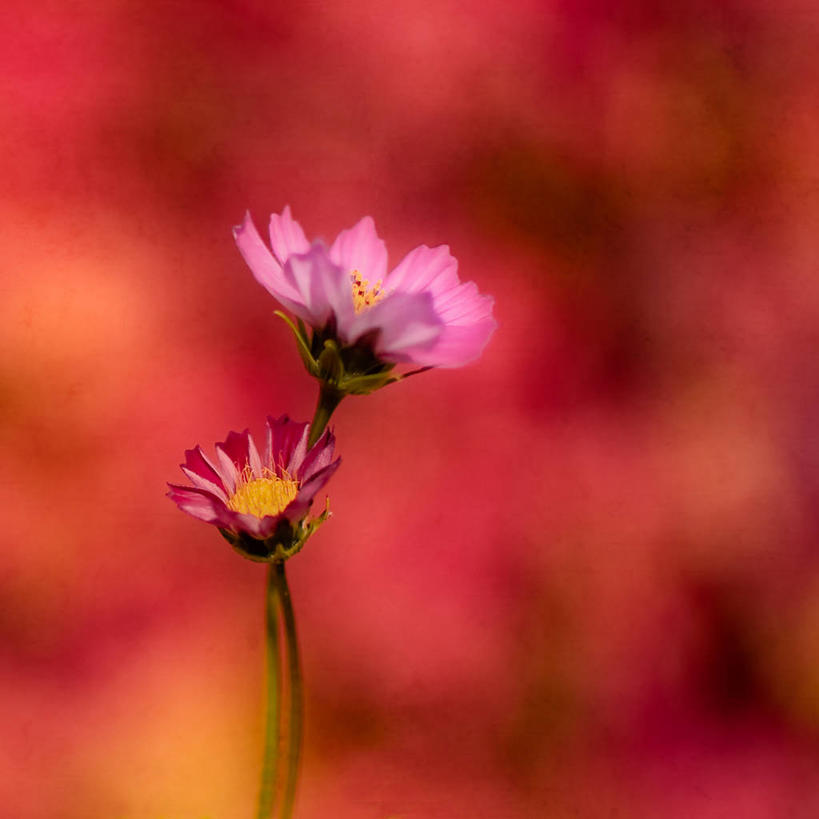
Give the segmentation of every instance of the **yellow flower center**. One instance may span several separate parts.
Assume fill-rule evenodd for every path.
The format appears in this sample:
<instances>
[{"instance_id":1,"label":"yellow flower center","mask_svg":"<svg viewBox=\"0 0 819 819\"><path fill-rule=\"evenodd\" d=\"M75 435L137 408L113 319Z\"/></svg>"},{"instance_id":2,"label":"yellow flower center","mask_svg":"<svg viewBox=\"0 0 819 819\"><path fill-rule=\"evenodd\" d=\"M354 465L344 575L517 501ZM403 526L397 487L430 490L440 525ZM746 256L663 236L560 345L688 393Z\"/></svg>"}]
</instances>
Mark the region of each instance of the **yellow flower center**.
<instances>
[{"instance_id":1,"label":"yellow flower center","mask_svg":"<svg viewBox=\"0 0 819 819\"><path fill-rule=\"evenodd\" d=\"M281 477L266 467L261 478L255 478L250 467L246 466L241 474L235 490L227 503L228 508L236 512L261 517L268 515L274 516L281 513L297 495L299 483L292 479L285 470Z\"/></svg>"},{"instance_id":2,"label":"yellow flower center","mask_svg":"<svg viewBox=\"0 0 819 819\"><path fill-rule=\"evenodd\" d=\"M382 280L379 279L371 288L368 280L362 278L360 271L354 269L350 275L355 312L359 313L363 310L373 306L377 302L382 299L385 294L382 289Z\"/></svg>"}]
</instances>

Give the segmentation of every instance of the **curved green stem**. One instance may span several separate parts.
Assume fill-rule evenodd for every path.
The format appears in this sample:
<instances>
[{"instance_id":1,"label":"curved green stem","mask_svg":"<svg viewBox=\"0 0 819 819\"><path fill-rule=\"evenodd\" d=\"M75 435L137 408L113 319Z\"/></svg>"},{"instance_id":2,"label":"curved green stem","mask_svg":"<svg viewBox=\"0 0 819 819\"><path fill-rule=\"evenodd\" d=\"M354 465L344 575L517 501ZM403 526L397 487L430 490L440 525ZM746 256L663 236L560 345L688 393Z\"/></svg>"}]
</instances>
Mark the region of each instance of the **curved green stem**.
<instances>
[{"instance_id":1,"label":"curved green stem","mask_svg":"<svg viewBox=\"0 0 819 819\"><path fill-rule=\"evenodd\" d=\"M269 571L265 604L266 616L266 647L267 687L264 750L257 815L258 819L270 819L275 804L279 749L281 737L281 690L282 666L279 642L279 619L278 610L281 603L279 587L276 577L276 564L271 564Z\"/></svg>"},{"instance_id":2,"label":"curved green stem","mask_svg":"<svg viewBox=\"0 0 819 819\"><path fill-rule=\"evenodd\" d=\"M301 752L303 725L303 694L299 652L294 612L285 573L284 562L274 563L276 579L278 596L281 602L285 636L285 650L288 660L288 679L290 712L289 723L289 741L287 773L281 812L281 819L291 819L295 799Z\"/></svg>"},{"instance_id":3,"label":"curved green stem","mask_svg":"<svg viewBox=\"0 0 819 819\"><path fill-rule=\"evenodd\" d=\"M324 431L331 416L334 411L343 398L345 393L326 383L322 382L320 386L319 395L313 419L310 425L310 431L308 439L308 448L313 446Z\"/></svg>"}]
</instances>

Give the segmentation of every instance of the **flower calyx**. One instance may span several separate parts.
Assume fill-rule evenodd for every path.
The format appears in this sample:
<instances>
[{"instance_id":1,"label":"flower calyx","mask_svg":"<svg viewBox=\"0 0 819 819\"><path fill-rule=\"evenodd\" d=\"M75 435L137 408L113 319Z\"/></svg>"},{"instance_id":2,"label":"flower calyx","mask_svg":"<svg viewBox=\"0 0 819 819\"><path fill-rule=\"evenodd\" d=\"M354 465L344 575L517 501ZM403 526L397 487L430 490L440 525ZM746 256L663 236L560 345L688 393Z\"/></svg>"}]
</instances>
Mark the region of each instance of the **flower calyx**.
<instances>
[{"instance_id":1,"label":"flower calyx","mask_svg":"<svg viewBox=\"0 0 819 819\"><path fill-rule=\"evenodd\" d=\"M264 539L253 538L248 532L236 532L223 528L219 529L220 533L240 555L255 562L272 563L285 561L300 551L310 537L331 515L329 497L321 514L309 520L305 519L292 524L286 517L281 520L272 535Z\"/></svg>"},{"instance_id":2,"label":"flower calyx","mask_svg":"<svg viewBox=\"0 0 819 819\"><path fill-rule=\"evenodd\" d=\"M295 322L281 311L275 311L275 315L282 319L293 332L301 358L308 373L339 394L339 398L349 394L366 395L387 385L398 381L412 373L401 375L393 372L395 364L381 360L373 353L372 338L364 336L351 345L341 344L330 326L321 331L315 330L310 338L303 322L299 319Z\"/></svg>"}]
</instances>

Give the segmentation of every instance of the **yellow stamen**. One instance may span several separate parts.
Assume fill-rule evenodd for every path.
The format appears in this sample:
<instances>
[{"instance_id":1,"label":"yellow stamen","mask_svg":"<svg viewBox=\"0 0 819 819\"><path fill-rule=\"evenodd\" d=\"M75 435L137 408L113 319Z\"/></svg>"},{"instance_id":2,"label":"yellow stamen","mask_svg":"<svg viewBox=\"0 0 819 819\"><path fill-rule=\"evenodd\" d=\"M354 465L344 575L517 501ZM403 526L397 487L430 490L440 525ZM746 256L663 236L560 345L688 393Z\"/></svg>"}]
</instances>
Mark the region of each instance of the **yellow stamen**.
<instances>
[{"instance_id":1,"label":"yellow stamen","mask_svg":"<svg viewBox=\"0 0 819 819\"><path fill-rule=\"evenodd\" d=\"M351 278L353 300L356 313L373 306L377 302L382 299L385 294L382 289L382 281L380 278L371 288L368 280L362 278L361 272L356 269L350 274Z\"/></svg>"},{"instance_id":2,"label":"yellow stamen","mask_svg":"<svg viewBox=\"0 0 819 819\"><path fill-rule=\"evenodd\" d=\"M235 490L227 503L228 508L236 512L262 517L269 515L274 516L282 512L297 495L299 484L284 470L281 476L264 467L261 478L255 478L250 467L246 466L241 474Z\"/></svg>"}]
</instances>

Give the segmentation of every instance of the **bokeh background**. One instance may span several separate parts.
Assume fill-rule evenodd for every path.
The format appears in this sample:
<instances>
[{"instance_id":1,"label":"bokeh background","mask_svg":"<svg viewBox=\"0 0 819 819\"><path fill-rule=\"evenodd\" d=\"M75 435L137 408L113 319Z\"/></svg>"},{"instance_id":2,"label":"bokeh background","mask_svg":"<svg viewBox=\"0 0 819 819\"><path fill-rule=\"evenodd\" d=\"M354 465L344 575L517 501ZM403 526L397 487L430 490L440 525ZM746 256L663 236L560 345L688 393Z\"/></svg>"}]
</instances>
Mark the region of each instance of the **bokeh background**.
<instances>
[{"instance_id":1,"label":"bokeh background","mask_svg":"<svg viewBox=\"0 0 819 819\"><path fill-rule=\"evenodd\" d=\"M253 815L261 741L264 569L238 558L213 529L182 514L163 495L186 448L248 426L259 435L267 412L308 419L316 396L289 334L236 251L229 231L249 207L259 225L289 202L310 236L332 237L367 212L374 217L394 262L418 243L451 245L464 277L495 296L499 327L481 361L457 371L434 371L341 406L335 424L345 464L329 487L335 516L290 566L307 679L307 739L297 816L306 819L425 819L563 817L798 819L819 816L819 440L817 435L819 308L819 10L801 0L548 0L282 2L6 0L0 10L0 428L3 512L0 564L0 797L3 816L39 819L228 819Z\"/></svg>"}]
</instances>

